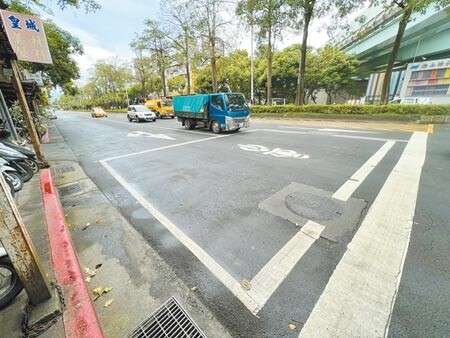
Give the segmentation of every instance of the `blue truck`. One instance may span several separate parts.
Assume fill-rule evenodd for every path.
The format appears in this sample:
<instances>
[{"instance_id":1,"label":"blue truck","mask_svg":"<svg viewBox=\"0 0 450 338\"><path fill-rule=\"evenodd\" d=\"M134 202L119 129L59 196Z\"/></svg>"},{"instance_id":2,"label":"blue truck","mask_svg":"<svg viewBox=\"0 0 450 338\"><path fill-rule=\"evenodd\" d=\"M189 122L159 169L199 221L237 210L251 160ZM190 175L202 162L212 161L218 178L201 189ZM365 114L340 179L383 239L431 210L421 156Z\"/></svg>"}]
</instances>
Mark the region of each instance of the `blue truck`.
<instances>
[{"instance_id":1,"label":"blue truck","mask_svg":"<svg viewBox=\"0 0 450 338\"><path fill-rule=\"evenodd\" d=\"M217 93L213 94L201 94L177 96L173 97L173 102L174 114L186 129L192 129L198 126L199 127L207 128L218 134L222 131L237 131L241 128L245 127L249 127L250 110L243 94L239 93Z\"/></svg>"}]
</instances>

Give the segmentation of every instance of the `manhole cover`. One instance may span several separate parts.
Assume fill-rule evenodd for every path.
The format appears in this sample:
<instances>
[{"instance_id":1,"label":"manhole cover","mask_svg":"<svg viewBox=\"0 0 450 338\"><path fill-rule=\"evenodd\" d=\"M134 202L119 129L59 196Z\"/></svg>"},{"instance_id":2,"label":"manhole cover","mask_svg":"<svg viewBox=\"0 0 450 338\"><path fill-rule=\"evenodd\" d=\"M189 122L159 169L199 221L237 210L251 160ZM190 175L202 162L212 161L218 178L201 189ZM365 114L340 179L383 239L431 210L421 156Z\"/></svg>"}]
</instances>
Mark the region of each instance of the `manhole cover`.
<instances>
[{"instance_id":1,"label":"manhole cover","mask_svg":"<svg viewBox=\"0 0 450 338\"><path fill-rule=\"evenodd\" d=\"M285 203L288 209L298 215L311 220L332 220L338 218L343 212L343 208L329 198L327 197L309 193L303 193L295 192L288 195L285 199Z\"/></svg>"}]
</instances>

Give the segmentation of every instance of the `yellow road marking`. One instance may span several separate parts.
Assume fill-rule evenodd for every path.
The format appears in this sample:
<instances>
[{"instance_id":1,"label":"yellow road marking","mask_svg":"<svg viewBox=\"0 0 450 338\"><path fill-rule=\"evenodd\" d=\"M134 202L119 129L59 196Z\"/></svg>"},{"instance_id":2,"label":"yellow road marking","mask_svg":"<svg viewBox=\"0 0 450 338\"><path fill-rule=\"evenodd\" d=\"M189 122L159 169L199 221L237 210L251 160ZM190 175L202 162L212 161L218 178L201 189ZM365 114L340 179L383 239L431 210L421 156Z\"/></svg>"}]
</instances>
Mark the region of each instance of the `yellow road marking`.
<instances>
[{"instance_id":1,"label":"yellow road marking","mask_svg":"<svg viewBox=\"0 0 450 338\"><path fill-rule=\"evenodd\" d=\"M427 129L427 133L433 133L434 131L434 124L428 124Z\"/></svg>"}]
</instances>

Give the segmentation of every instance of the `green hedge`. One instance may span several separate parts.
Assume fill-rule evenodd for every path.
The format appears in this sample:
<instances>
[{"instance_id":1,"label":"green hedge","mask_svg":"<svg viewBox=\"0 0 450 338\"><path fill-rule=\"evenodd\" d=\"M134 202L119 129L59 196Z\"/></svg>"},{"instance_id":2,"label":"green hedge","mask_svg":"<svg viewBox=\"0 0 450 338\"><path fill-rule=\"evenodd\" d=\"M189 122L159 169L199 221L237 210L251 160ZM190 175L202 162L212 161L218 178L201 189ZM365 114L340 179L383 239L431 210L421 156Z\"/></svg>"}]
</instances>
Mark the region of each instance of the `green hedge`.
<instances>
[{"instance_id":1,"label":"green hedge","mask_svg":"<svg viewBox=\"0 0 450 338\"><path fill-rule=\"evenodd\" d=\"M341 118L347 116L351 118L360 117L376 117L392 119L400 118L401 119L415 119L425 115L429 116L444 115L450 115L450 105L413 105L393 104L380 106L376 105L348 105L306 105L302 106L288 105L262 106L253 105L251 108L252 115L256 117L327 117L329 118L334 117Z\"/></svg>"}]
</instances>

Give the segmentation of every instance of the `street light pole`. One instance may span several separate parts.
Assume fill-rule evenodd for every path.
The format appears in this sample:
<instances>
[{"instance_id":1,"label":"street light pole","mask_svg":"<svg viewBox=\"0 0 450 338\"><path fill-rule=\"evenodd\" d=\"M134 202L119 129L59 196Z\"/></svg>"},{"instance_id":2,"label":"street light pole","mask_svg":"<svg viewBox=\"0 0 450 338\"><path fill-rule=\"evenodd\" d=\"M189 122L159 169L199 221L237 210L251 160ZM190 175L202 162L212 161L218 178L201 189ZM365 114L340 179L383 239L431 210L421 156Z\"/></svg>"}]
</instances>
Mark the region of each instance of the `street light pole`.
<instances>
[{"instance_id":1,"label":"street light pole","mask_svg":"<svg viewBox=\"0 0 450 338\"><path fill-rule=\"evenodd\" d=\"M254 102L254 67L253 44L254 26L252 22L251 27L251 53L250 51L251 57L251 89L250 98L252 105Z\"/></svg>"}]
</instances>

